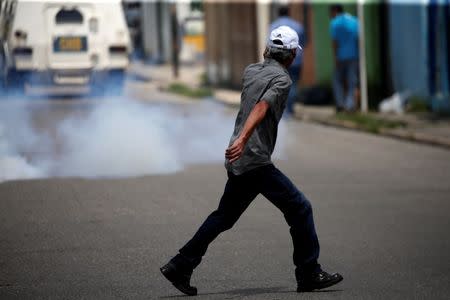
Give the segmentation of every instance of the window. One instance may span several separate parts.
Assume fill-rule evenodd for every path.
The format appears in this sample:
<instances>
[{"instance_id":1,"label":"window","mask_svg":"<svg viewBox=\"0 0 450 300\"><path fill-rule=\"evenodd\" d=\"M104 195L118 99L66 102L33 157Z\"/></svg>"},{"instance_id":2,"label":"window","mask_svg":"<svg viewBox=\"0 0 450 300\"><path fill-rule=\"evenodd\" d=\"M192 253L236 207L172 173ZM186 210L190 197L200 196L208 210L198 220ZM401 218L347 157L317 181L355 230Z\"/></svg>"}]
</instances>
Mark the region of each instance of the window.
<instances>
[{"instance_id":1,"label":"window","mask_svg":"<svg viewBox=\"0 0 450 300\"><path fill-rule=\"evenodd\" d=\"M63 9L56 14L56 24L82 24L83 22L83 17L82 15L78 10L74 9L69 10Z\"/></svg>"}]
</instances>

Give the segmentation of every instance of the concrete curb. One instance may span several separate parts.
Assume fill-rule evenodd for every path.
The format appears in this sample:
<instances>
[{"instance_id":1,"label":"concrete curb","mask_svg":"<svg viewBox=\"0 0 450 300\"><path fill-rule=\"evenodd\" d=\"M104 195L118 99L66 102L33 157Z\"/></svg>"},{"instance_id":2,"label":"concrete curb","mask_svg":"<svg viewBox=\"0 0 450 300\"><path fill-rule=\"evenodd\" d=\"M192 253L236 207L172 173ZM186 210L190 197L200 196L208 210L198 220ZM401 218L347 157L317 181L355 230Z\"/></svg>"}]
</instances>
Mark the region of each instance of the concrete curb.
<instances>
[{"instance_id":1,"label":"concrete curb","mask_svg":"<svg viewBox=\"0 0 450 300\"><path fill-rule=\"evenodd\" d=\"M412 141L424 144L426 144L443 147L447 149L450 149L450 139L439 137L432 136L414 132L408 131L410 132L398 132L382 129L380 133L381 134L383 135L400 139Z\"/></svg>"},{"instance_id":2,"label":"concrete curb","mask_svg":"<svg viewBox=\"0 0 450 300\"><path fill-rule=\"evenodd\" d=\"M450 150L450 139L440 137L436 137L415 132L406 130L404 131L396 131L382 128L378 133L369 132L353 122L336 120L318 119L313 117L309 117L308 120L310 122L318 123L323 125L347 129L355 130L371 134L393 138L401 140L409 141L427 145L438 146Z\"/></svg>"},{"instance_id":3,"label":"concrete curb","mask_svg":"<svg viewBox=\"0 0 450 300\"><path fill-rule=\"evenodd\" d=\"M237 91L222 89L214 89L213 93L214 95L214 99L220 102L229 106L238 107L240 106L240 97L241 93Z\"/></svg>"},{"instance_id":4,"label":"concrete curb","mask_svg":"<svg viewBox=\"0 0 450 300\"><path fill-rule=\"evenodd\" d=\"M450 150L450 139L423 134L406 129L403 131L397 131L390 129L382 129L377 133L373 133L366 130L360 126L350 121L330 119L321 117L318 118L311 114L304 113L295 115L295 118L303 120L307 122L315 123L340 128L349 129L382 136L429 145L438 146ZM240 92L223 89L216 89L214 92L214 98L217 101L229 106L235 107L239 107L240 103Z\"/></svg>"}]
</instances>

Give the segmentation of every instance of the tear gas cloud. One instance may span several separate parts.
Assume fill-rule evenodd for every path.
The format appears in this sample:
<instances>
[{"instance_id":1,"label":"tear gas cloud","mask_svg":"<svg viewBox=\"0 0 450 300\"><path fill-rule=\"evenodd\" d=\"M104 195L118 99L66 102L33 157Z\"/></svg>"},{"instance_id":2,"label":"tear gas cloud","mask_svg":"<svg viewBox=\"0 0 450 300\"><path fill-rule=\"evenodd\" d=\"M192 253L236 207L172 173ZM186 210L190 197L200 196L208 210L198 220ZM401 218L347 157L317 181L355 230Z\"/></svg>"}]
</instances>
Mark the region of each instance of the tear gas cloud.
<instances>
[{"instance_id":1,"label":"tear gas cloud","mask_svg":"<svg viewBox=\"0 0 450 300\"><path fill-rule=\"evenodd\" d=\"M33 119L30 107L34 107L32 98L28 102L6 103L7 109L0 110L0 181L52 177L122 177L173 173L181 170L188 164L223 162L224 153L233 129L235 115L226 111L220 105L207 101L197 104L175 105L158 105L123 99L105 100L80 114L72 113L57 121L49 128L40 128ZM53 105L51 101L42 105ZM49 113L48 118L53 118Z\"/></svg>"}]
</instances>

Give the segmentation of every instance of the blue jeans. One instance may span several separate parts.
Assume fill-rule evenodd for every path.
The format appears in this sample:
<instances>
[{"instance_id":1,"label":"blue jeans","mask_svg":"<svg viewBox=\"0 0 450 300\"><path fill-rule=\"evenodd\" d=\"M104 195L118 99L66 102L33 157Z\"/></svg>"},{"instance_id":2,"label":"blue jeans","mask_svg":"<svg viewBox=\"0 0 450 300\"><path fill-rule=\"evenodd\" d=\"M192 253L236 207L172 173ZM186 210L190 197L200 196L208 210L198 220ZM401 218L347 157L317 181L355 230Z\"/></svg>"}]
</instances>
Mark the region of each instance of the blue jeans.
<instances>
[{"instance_id":1,"label":"blue jeans","mask_svg":"<svg viewBox=\"0 0 450 300\"><path fill-rule=\"evenodd\" d=\"M353 59L349 60L338 61L336 70L334 75L333 86L334 95L337 107L343 109L350 110L354 109L355 105L355 101L354 97L358 82L358 59ZM346 83L346 92L344 92L344 83Z\"/></svg>"},{"instance_id":2,"label":"blue jeans","mask_svg":"<svg viewBox=\"0 0 450 300\"><path fill-rule=\"evenodd\" d=\"M174 259L188 261L192 269L199 265L210 243L222 232L231 228L254 199L260 193L264 196L282 212L289 226L294 246L293 260L296 267L296 274L297 278L320 271L320 266L317 261L320 249L313 219L312 207L308 200L283 173L272 165L266 165L237 176L229 172L224 192L217 209L209 215L190 241L183 247Z\"/></svg>"}]
</instances>

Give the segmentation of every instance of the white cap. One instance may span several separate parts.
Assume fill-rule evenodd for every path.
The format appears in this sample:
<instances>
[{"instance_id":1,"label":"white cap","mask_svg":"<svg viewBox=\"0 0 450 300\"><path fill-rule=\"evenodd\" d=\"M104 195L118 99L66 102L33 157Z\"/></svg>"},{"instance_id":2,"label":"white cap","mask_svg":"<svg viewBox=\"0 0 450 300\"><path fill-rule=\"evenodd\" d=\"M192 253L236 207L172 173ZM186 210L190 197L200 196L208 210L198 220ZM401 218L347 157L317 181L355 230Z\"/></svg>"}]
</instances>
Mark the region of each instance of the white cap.
<instances>
[{"instance_id":1,"label":"white cap","mask_svg":"<svg viewBox=\"0 0 450 300\"><path fill-rule=\"evenodd\" d=\"M302 47L299 44L299 38L296 32L291 28L287 26L282 26L275 28L270 34L270 36L268 42L268 46L277 48L286 49L292 49L299 48L301 51ZM274 43L277 39L278 43ZM280 43L281 41L282 45Z\"/></svg>"}]
</instances>

